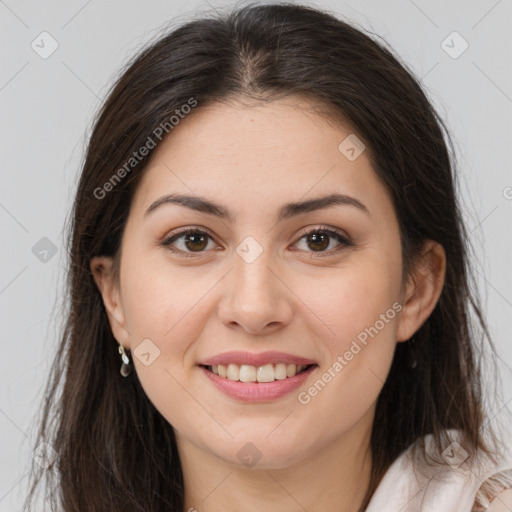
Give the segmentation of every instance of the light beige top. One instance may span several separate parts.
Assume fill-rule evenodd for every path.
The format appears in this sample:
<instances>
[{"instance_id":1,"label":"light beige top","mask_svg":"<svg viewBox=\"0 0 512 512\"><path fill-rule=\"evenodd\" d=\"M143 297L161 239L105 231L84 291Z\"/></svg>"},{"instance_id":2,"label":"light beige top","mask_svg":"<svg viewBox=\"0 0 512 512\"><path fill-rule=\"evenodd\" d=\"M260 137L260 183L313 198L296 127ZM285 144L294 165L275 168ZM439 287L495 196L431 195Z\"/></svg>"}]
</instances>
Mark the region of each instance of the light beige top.
<instances>
[{"instance_id":1,"label":"light beige top","mask_svg":"<svg viewBox=\"0 0 512 512\"><path fill-rule=\"evenodd\" d=\"M504 489L512 489L512 461L508 453L498 465L493 464L487 457L480 457L481 461L472 467L467 462L471 459L460 443L461 437L457 430L447 430L451 442L443 452L441 459L435 455L432 435L425 436L426 452L434 458L427 464L418 458L414 466L410 447L404 451L388 469L375 492L365 512L484 512L512 511L512 504L508 504L512 491L507 491L503 493Z\"/></svg>"}]
</instances>

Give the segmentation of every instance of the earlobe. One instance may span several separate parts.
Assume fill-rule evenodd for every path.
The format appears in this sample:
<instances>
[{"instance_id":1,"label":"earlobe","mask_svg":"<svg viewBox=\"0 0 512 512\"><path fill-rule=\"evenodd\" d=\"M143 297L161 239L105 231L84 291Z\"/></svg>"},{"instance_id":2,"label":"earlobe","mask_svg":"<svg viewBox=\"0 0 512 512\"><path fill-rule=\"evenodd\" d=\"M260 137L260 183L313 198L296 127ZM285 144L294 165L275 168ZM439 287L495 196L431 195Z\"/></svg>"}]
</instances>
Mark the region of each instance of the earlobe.
<instances>
[{"instance_id":1,"label":"earlobe","mask_svg":"<svg viewBox=\"0 0 512 512\"><path fill-rule=\"evenodd\" d=\"M408 341L428 318L434 309L439 299L444 285L446 266L446 255L443 247L438 243L428 239L424 245L421 255L407 283L403 307L400 318L397 334L397 341Z\"/></svg>"},{"instance_id":2,"label":"earlobe","mask_svg":"<svg viewBox=\"0 0 512 512\"><path fill-rule=\"evenodd\" d=\"M124 312L121 301L119 288L116 282L113 264L113 258L102 256L91 258L90 267L93 277L102 297L103 302L108 318L112 332L117 341L123 344L125 348L130 349L128 333L126 329Z\"/></svg>"}]
</instances>

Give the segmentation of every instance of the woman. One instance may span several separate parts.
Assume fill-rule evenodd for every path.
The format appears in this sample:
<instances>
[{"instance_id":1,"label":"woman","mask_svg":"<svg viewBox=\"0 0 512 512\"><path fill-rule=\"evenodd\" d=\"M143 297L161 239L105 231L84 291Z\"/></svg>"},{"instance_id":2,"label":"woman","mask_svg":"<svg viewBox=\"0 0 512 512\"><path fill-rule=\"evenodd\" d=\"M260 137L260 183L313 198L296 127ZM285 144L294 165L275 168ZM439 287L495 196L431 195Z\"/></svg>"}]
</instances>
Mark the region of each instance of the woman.
<instances>
[{"instance_id":1,"label":"woman","mask_svg":"<svg viewBox=\"0 0 512 512\"><path fill-rule=\"evenodd\" d=\"M389 51L360 31L324 12L293 4L250 6L219 16L192 21L163 36L134 59L112 89L95 123L78 187L70 232L70 309L47 395L39 442L47 441L58 457L45 471L59 479L50 502L59 501L62 510L159 511L406 511L466 512L483 504L478 489L493 477L510 488L501 441L487 424L476 336L469 320L472 306L486 335L486 326L471 291L465 232L455 194L454 169L444 138L444 127L415 78ZM52 418L58 423L54 436L48 432Z\"/></svg>"}]
</instances>

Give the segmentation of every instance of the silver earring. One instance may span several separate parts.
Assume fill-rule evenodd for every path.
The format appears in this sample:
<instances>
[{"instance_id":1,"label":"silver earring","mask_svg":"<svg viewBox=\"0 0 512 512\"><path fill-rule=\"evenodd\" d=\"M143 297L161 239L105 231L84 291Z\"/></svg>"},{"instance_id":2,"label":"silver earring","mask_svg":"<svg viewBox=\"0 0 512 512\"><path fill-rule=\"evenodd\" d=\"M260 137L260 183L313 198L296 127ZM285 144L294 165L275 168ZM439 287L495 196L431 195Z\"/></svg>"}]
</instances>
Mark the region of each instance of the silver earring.
<instances>
[{"instance_id":1,"label":"silver earring","mask_svg":"<svg viewBox=\"0 0 512 512\"><path fill-rule=\"evenodd\" d=\"M120 344L119 349L118 349L122 359L122 364L120 370L120 372L123 377L127 377L131 372L130 360L125 352L125 350L122 344Z\"/></svg>"}]
</instances>

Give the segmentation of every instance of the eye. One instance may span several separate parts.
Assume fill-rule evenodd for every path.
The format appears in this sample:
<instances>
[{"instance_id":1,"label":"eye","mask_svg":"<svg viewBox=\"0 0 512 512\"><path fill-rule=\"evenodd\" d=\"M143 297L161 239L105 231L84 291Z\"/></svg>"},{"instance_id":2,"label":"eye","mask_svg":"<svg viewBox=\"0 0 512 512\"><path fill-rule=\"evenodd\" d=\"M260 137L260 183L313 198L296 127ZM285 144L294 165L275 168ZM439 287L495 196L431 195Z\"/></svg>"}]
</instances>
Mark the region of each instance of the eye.
<instances>
[{"instance_id":1,"label":"eye","mask_svg":"<svg viewBox=\"0 0 512 512\"><path fill-rule=\"evenodd\" d=\"M194 228L194 229L188 228L171 236L162 242L162 245L166 247L173 252L178 253L186 257L194 257L194 253L199 253L204 252L204 250L208 245L209 240L213 241L212 237L205 231ZM176 248L174 243L184 237L182 248Z\"/></svg>"},{"instance_id":2,"label":"eye","mask_svg":"<svg viewBox=\"0 0 512 512\"><path fill-rule=\"evenodd\" d=\"M195 228L187 228L165 239L161 244L166 247L171 251L185 257L194 257L194 253L203 253L208 247L208 242L211 241L214 247L218 247L214 242L212 237L206 231ZM311 244L314 253L323 253L312 256L317 257L327 256L348 246L354 246L340 231L324 226L313 229L302 231L300 238L295 244L305 238L307 243ZM325 251L331 245L330 243L333 238L338 241L338 246ZM179 240L182 244L181 248L176 247Z\"/></svg>"},{"instance_id":3,"label":"eye","mask_svg":"<svg viewBox=\"0 0 512 512\"><path fill-rule=\"evenodd\" d=\"M313 257L320 257L329 256L348 246L353 246L353 243L343 234L339 230L330 228L326 226L321 226L321 227L308 230L303 232L297 243L306 238L306 247L313 247L313 253L321 253L319 254L313 254ZM338 241L339 245L327 251L326 250L330 245L330 243L333 238Z\"/></svg>"}]
</instances>

